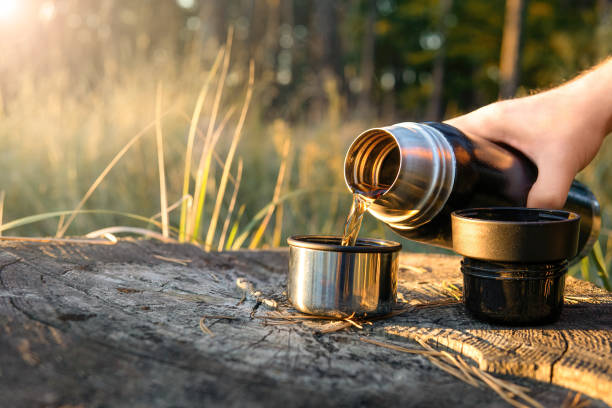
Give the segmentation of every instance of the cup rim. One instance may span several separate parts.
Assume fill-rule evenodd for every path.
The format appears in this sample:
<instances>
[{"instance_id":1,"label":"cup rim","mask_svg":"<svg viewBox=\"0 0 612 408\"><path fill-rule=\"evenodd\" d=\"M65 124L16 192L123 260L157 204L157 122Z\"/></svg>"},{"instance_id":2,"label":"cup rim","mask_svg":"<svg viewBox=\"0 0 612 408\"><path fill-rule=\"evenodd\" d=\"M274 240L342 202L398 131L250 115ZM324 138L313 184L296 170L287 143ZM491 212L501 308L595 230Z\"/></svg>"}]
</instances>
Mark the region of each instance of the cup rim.
<instances>
[{"instance_id":1,"label":"cup rim","mask_svg":"<svg viewBox=\"0 0 612 408\"><path fill-rule=\"evenodd\" d=\"M358 238L355 246L344 246L340 245L342 239L340 236L326 235L294 235L286 240L290 247L310 249L320 251L355 253L386 253L399 252L403 246L399 243L394 241L370 238Z\"/></svg>"}]
</instances>

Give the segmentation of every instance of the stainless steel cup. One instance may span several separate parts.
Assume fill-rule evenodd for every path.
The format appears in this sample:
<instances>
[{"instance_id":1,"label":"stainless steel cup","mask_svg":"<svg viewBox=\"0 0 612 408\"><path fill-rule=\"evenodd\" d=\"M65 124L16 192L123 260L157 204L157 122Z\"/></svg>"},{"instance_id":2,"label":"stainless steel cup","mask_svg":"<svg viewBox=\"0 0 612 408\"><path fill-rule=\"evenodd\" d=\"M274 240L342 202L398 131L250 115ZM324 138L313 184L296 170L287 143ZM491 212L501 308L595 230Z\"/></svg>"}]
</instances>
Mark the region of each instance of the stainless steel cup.
<instances>
[{"instance_id":1,"label":"stainless steel cup","mask_svg":"<svg viewBox=\"0 0 612 408\"><path fill-rule=\"evenodd\" d=\"M358 239L355 246L341 246L341 237L317 235L300 235L289 238L290 254L288 285L288 298L295 308L305 313L338 317L388 314L396 302L397 284L397 277L399 265L398 255L402 245L396 242L374 239Z\"/></svg>"}]
</instances>

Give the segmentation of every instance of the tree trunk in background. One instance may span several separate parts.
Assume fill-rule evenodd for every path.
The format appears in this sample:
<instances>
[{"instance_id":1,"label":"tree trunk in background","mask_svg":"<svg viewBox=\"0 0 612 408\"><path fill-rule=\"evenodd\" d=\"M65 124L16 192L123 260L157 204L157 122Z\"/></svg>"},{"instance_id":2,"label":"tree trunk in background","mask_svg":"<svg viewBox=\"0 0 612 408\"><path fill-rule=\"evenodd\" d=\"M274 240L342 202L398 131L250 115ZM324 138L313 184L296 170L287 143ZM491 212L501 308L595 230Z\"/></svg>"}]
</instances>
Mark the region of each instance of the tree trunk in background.
<instances>
[{"instance_id":1,"label":"tree trunk in background","mask_svg":"<svg viewBox=\"0 0 612 408\"><path fill-rule=\"evenodd\" d=\"M342 55L338 30L339 21L337 8L338 6L336 2L327 0L315 0L310 30L312 34L311 53L315 69L317 94L313 98L313 109L314 119L323 117L324 112L328 106L328 97L336 97L339 91L342 87L343 81L342 63L341 59ZM330 91L336 94L336 95L330 95ZM331 90L335 87L334 91Z\"/></svg>"},{"instance_id":2,"label":"tree trunk in background","mask_svg":"<svg viewBox=\"0 0 612 408\"><path fill-rule=\"evenodd\" d=\"M376 0L367 0L367 15L364 30L364 36L362 42L362 48L360 70L360 75L361 89L359 96L357 107L357 111L359 116L369 115L372 109L371 100L371 94L374 75L375 39L374 30L374 26L376 18Z\"/></svg>"},{"instance_id":3,"label":"tree trunk in background","mask_svg":"<svg viewBox=\"0 0 612 408\"><path fill-rule=\"evenodd\" d=\"M216 1L212 2L211 1L213 10L212 9L213 16L212 20L214 25L214 33L217 40L218 44L225 44L227 36L227 32L228 28L227 23L227 16L226 11L227 7L225 3L221 1ZM210 17L203 21L210 21Z\"/></svg>"},{"instance_id":4,"label":"tree trunk in background","mask_svg":"<svg viewBox=\"0 0 612 408\"><path fill-rule=\"evenodd\" d=\"M325 0L315 0L314 5L314 11L313 26L310 32L314 35L313 44L313 51L318 63L318 67L333 74L338 79L342 79L342 56L338 31L339 20L338 16L337 3L333 1Z\"/></svg>"},{"instance_id":5,"label":"tree trunk in background","mask_svg":"<svg viewBox=\"0 0 612 408\"><path fill-rule=\"evenodd\" d=\"M502 99L512 98L515 94L516 90L518 86L521 36L523 21L523 13L525 4L525 0L506 0L506 7L500 61L500 86L499 97Z\"/></svg>"},{"instance_id":6,"label":"tree trunk in background","mask_svg":"<svg viewBox=\"0 0 612 408\"><path fill-rule=\"evenodd\" d=\"M597 30L597 35L596 37L597 41L598 57L601 61L612 53L612 0L597 0L597 13L600 18L599 24Z\"/></svg>"},{"instance_id":7,"label":"tree trunk in background","mask_svg":"<svg viewBox=\"0 0 612 408\"><path fill-rule=\"evenodd\" d=\"M259 35L259 40L253 44L253 55L255 55L255 60L260 66L264 68L264 71L268 71L274 76L277 66L277 58L279 50L279 37L280 17L279 0L256 0L260 5L255 9L259 11L257 18L250 23L254 26L260 25L261 32ZM258 21L264 24L254 24Z\"/></svg>"},{"instance_id":8,"label":"tree trunk in background","mask_svg":"<svg viewBox=\"0 0 612 408\"><path fill-rule=\"evenodd\" d=\"M447 33L446 20L448 15L451 10L453 2L452 0L440 0L439 5L439 12L438 17L437 30L440 34L442 38L442 44L436 55L434 60L432 73L433 87L432 94L430 98L425 118L430 121L441 121L443 117L443 95L445 68L446 46L446 39Z\"/></svg>"}]
</instances>

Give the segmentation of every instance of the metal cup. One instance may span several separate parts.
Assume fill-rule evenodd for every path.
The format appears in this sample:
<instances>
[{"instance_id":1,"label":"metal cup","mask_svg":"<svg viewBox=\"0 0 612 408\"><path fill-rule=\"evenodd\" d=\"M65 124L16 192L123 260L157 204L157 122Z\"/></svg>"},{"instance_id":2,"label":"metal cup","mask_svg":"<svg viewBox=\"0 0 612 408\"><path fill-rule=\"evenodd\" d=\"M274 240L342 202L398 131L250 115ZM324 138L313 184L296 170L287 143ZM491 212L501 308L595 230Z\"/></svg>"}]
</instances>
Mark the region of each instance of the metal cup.
<instances>
[{"instance_id":1,"label":"metal cup","mask_svg":"<svg viewBox=\"0 0 612 408\"><path fill-rule=\"evenodd\" d=\"M398 257L401 245L395 242L375 239L358 239L355 246L341 246L341 237L317 235L300 235L289 238L290 256L287 297L296 309L305 313L335 317L380 315L390 313L396 301L399 262Z\"/></svg>"}]
</instances>

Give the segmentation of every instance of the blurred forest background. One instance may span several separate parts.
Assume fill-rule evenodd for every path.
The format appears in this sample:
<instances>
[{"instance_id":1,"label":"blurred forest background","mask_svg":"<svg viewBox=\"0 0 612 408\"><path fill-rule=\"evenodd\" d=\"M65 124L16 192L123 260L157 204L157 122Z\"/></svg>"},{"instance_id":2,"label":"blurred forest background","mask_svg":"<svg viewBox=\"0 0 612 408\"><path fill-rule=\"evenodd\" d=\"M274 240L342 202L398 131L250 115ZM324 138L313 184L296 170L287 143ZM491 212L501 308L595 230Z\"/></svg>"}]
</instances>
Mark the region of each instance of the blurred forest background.
<instances>
[{"instance_id":1,"label":"blurred forest background","mask_svg":"<svg viewBox=\"0 0 612 408\"><path fill-rule=\"evenodd\" d=\"M364 129L405 121L443 120L505 97L520 96L564 82L612 53L612 0L224 0L0 0L0 213L5 235L82 235L108 226L120 233L140 228L206 244L207 249L285 245L286 236L298 233L340 233L351 201L343 180L342 164L348 144ZM596 161L578 177L594 188L608 217L612 192L605 181L612 176L610 165L612 146L608 141ZM361 235L399 239L370 216ZM249 62L254 62L254 84L243 127L240 120L248 98ZM167 223L159 214L165 201L171 209ZM187 196L184 187L184 170L189 171ZM70 210L81 209L72 223ZM164 168L158 165L162 146ZM603 233L605 250L609 230ZM160 170L166 183L160 186ZM198 101L207 85L206 97ZM192 135L192 151L187 150Z\"/></svg>"}]
</instances>

